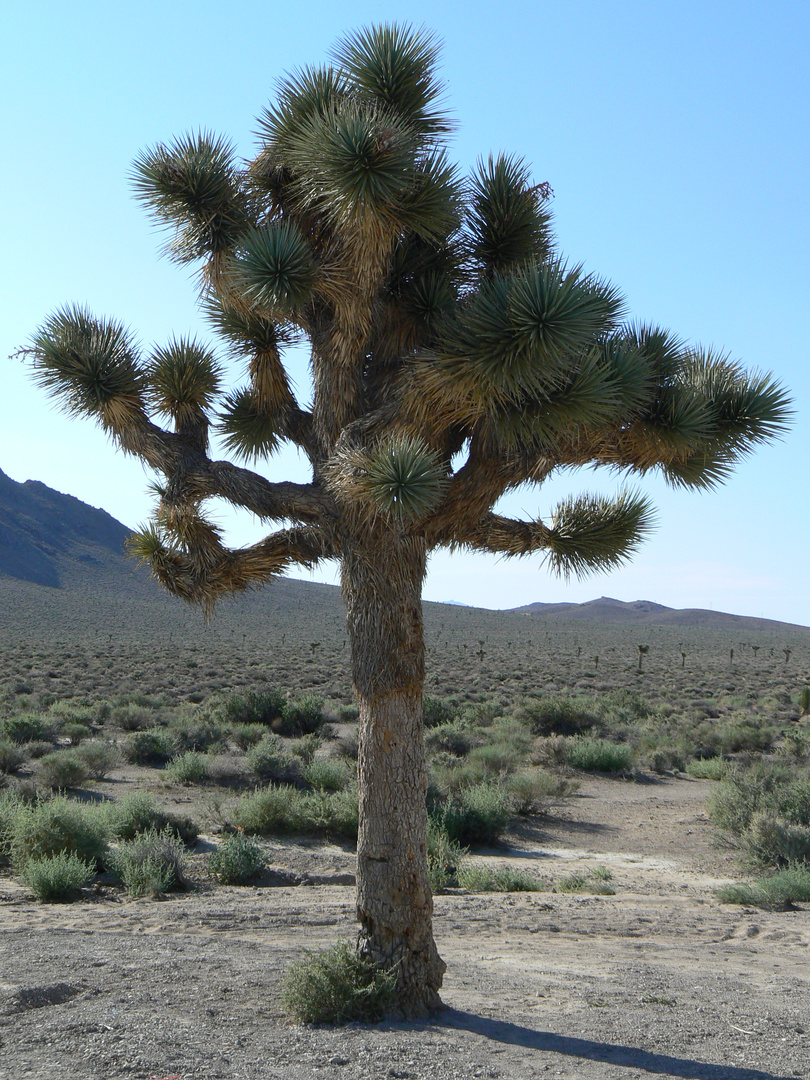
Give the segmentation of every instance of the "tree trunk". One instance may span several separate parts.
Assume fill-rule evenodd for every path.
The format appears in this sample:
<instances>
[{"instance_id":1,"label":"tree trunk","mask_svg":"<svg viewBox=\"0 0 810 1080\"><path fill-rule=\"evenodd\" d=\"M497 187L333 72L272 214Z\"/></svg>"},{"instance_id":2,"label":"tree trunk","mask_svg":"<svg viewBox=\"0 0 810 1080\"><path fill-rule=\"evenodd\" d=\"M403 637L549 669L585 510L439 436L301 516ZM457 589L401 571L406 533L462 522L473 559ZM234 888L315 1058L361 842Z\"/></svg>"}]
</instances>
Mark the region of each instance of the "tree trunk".
<instances>
[{"instance_id":1,"label":"tree trunk","mask_svg":"<svg viewBox=\"0 0 810 1080\"><path fill-rule=\"evenodd\" d=\"M426 562L424 545L421 540L376 534L345 550L341 562L342 587L347 609L347 622L352 650L353 680L360 711L358 775L359 795L359 829L357 859L357 907L361 951L380 964L397 971L397 1002L404 1016L423 1016L442 1005L438 992L446 966L437 953L432 933L432 898L427 872L426 768L422 720L424 653L421 594Z\"/></svg>"}]
</instances>

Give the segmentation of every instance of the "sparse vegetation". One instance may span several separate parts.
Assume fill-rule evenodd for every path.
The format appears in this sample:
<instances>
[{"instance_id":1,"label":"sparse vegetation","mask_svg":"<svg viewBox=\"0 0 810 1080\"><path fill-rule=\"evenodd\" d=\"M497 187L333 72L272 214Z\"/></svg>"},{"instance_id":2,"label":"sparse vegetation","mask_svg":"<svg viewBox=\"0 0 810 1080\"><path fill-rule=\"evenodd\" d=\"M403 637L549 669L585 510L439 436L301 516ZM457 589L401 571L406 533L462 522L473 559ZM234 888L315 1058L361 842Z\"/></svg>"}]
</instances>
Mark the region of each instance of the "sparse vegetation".
<instances>
[{"instance_id":1,"label":"sparse vegetation","mask_svg":"<svg viewBox=\"0 0 810 1080\"><path fill-rule=\"evenodd\" d=\"M319 952L307 951L287 968L282 980L281 1005L288 1016L301 1023L338 1025L353 1022L373 1022L381 1020L393 1008L395 1000L396 970L382 970L361 955L351 943L341 941L329 949Z\"/></svg>"}]
</instances>

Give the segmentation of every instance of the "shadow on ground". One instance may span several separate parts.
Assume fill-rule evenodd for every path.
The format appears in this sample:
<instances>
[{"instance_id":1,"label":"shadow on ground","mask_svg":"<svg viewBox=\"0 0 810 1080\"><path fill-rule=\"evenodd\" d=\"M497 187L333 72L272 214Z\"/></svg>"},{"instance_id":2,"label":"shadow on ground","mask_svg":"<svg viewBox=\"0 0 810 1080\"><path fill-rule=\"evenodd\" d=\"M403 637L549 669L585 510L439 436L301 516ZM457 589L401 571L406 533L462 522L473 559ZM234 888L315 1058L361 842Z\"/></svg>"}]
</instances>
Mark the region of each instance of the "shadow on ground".
<instances>
[{"instance_id":1,"label":"shadow on ground","mask_svg":"<svg viewBox=\"0 0 810 1080\"><path fill-rule=\"evenodd\" d=\"M734 1067L728 1064L715 1064L651 1052L637 1047L605 1043L538 1030L509 1022L490 1019L479 1015L448 1008L433 1022L437 1025L471 1032L493 1041L589 1061L594 1061L644 1070L653 1074L664 1074L691 1080L802 1080L798 1077L786 1077L755 1069Z\"/></svg>"}]
</instances>

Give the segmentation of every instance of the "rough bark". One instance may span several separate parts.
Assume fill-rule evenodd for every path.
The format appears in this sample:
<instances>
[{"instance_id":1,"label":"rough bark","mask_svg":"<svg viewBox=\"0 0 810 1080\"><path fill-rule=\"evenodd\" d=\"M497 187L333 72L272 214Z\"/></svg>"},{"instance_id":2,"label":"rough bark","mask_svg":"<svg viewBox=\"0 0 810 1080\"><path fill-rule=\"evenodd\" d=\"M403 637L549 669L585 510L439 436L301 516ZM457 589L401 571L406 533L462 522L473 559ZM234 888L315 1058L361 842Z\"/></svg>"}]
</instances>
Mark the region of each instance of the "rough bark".
<instances>
[{"instance_id":1,"label":"rough bark","mask_svg":"<svg viewBox=\"0 0 810 1080\"><path fill-rule=\"evenodd\" d=\"M385 967L396 969L398 1006L405 1016L422 1016L442 1006L439 991L446 966L437 953L432 933L432 898L427 871L426 804L427 776L422 725L422 695L424 676L424 650L421 591L425 568L425 550L422 541L392 539L384 544L379 535L373 541L344 550L341 567L352 653L354 683L360 710L358 775L360 816L357 863L357 910L361 951Z\"/></svg>"}]
</instances>

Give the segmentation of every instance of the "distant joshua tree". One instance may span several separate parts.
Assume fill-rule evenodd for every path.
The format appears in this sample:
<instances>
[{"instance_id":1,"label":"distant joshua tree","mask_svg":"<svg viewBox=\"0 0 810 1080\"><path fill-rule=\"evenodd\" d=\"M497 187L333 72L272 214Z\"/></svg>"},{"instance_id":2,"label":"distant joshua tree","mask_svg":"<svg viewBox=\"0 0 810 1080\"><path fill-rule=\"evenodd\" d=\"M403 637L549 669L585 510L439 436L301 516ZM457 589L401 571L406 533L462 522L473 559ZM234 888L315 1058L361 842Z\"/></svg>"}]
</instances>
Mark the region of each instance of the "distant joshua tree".
<instances>
[{"instance_id":1,"label":"distant joshua tree","mask_svg":"<svg viewBox=\"0 0 810 1080\"><path fill-rule=\"evenodd\" d=\"M175 262L199 266L203 309L228 350L245 361L245 382L226 391L215 353L199 341L177 338L143 356L121 324L78 307L63 307L45 321L26 350L39 380L73 414L93 417L123 452L137 455L160 476L156 518L135 536L133 548L167 590L210 613L219 599L328 558L339 561L360 722L357 906L362 953L396 972L398 1007L412 1016L437 1007L444 966L434 943L426 854L426 775L421 722L425 656L421 596L429 551L442 547L525 557L537 552L565 576L614 567L632 554L651 526L651 505L639 493L569 498L538 520L514 520L492 510L503 494L527 484L539 487L559 469L595 465L638 477L654 469L679 488L710 489L751 449L781 433L789 416L787 393L767 375L750 375L728 358L684 345L666 330L625 322L625 305L616 287L565 262L554 245L547 183L537 183L517 156L487 157L465 181L446 157L445 140L454 125L442 110L437 41L427 32L389 25L357 32L338 44L330 66L303 69L288 77L258 121L259 153L243 165L227 140L201 131L144 151L134 164L135 193L156 219L174 230L167 252ZM270 461L282 441L294 444L311 462L311 482L290 483L209 455L212 423L232 458L256 465ZM265 540L231 551L204 506L218 497L250 511L269 526ZM282 359L287 346L308 341L314 395L308 406L296 398Z\"/></svg>"}]
</instances>

